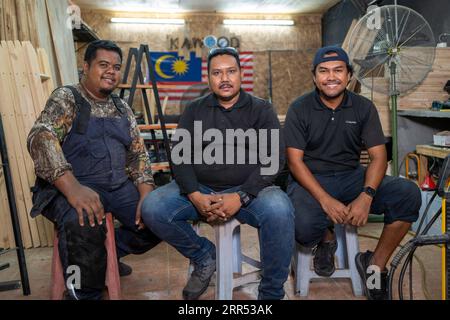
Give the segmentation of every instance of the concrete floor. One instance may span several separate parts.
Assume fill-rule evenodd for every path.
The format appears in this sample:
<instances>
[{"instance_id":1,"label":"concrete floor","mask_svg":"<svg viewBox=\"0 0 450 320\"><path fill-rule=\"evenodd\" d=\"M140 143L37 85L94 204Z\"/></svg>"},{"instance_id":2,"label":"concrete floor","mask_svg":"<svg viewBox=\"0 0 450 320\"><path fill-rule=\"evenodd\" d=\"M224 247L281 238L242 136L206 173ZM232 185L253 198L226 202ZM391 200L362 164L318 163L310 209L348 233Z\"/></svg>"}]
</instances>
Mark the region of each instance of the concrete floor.
<instances>
[{"instance_id":1,"label":"concrete floor","mask_svg":"<svg viewBox=\"0 0 450 320\"><path fill-rule=\"evenodd\" d=\"M121 278L121 282L123 298L129 300L177 300L182 299L181 292L187 280L188 260L164 242L142 256L127 256L122 260L134 268L131 276ZM413 285L414 299L441 299L441 249L435 246L418 248L413 268ZM37 300L50 299L50 277L52 248L37 248L26 250L26 257L32 294L26 297L22 295L21 289L12 291L0 292L0 300L15 300L32 299ZM314 281L310 284L310 290L308 298L302 298L294 294L294 280L291 274L285 285L287 299L292 300L314 299L319 300L345 300L366 299L362 297L355 297L352 292L350 280L344 279L322 279ZM243 252L254 258L259 258L259 248L256 229L245 225L241 229ZM361 251L375 248L377 240L372 238L380 235L383 225L379 223L371 223L359 230ZM10 268L0 271L0 282L20 279L15 252L9 252L0 256L0 264L7 262L11 264ZM257 282L234 289L233 299L248 300L256 299L257 293ZM201 233L210 239L214 238L213 229L207 225L201 225ZM207 300L214 299L214 285L212 284L201 298ZM405 295L409 292L409 288L405 285ZM244 272L249 270L244 267ZM398 277L399 270L395 273ZM408 234L407 239L411 238Z\"/></svg>"}]
</instances>

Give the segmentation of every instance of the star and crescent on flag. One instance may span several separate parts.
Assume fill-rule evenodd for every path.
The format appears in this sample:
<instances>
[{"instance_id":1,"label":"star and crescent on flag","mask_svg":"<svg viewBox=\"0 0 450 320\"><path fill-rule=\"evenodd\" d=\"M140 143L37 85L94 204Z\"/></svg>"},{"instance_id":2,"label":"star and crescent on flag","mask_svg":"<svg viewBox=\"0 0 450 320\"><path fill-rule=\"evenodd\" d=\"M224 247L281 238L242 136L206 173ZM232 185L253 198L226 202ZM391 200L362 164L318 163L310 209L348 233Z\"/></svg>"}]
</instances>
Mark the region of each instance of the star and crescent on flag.
<instances>
[{"instance_id":1,"label":"star and crescent on flag","mask_svg":"<svg viewBox=\"0 0 450 320\"><path fill-rule=\"evenodd\" d=\"M189 60L175 52L151 52L151 58L157 83L166 86L159 89L161 102L168 96L168 106L176 109L182 99L193 99L199 97L199 95L208 85L206 57L197 57L194 52L190 52ZM239 52L241 67L245 73L242 79L242 88L249 93L253 93L254 56L253 52ZM149 78L147 73L147 79Z\"/></svg>"}]
</instances>

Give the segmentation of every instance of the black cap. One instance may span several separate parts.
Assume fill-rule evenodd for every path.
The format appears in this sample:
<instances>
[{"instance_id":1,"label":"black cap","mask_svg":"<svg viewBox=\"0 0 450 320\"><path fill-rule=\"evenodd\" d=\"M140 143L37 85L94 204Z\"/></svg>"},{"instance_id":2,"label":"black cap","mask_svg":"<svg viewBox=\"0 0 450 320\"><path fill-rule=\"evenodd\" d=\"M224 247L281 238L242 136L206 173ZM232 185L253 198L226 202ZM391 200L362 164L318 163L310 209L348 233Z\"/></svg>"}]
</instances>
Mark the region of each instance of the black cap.
<instances>
[{"instance_id":1,"label":"black cap","mask_svg":"<svg viewBox=\"0 0 450 320\"><path fill-rule=\"evenodd\" d=\"M341 61L345 62L347 66L350 66L349 58L345 50L340 47L336 46L327 46L319 49L316 53L313 62L313 70L321 63L331 61ZM326 55L332 54L333 53L336 55L328 56Z\"/></svg>"}]
</instances>

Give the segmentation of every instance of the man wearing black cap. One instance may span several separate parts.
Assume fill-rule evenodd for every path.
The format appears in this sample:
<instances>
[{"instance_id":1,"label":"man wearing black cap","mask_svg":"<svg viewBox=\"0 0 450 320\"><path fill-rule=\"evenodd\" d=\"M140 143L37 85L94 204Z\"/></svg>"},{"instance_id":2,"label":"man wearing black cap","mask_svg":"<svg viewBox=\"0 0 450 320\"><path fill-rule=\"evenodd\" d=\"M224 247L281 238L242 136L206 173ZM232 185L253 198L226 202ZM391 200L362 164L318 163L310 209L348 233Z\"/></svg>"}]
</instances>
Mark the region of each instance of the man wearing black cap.
<instances>
[{"instance_id":1,"label":"man wearing black cap","mask_svg":"<svg viewBox=\"0 0 450 320\"><path fill-rule=\"evenodd\" d=\"M322 48L317 51L313 64L313 80L317 89L296 99L291 105L287 114L284 132L287 150L288 163L291 174L289 179L288 192L295 208L296 219L295 224L296 239L302 246L315 247L314 268L317 274L323 276L331 276L335 270L334 257L337 245L333 229L334 224L349 224L360 227L367 223L369 212L373 214L384 214L384 228L377 246L373 252L358 253L355 258L358 270L363 280L363 285L368 299L386 299L387 274L386 265L393 252L408 231L412 222L416 221L421 203L420 191L414 183L408 180L385 175L387 164L385 141L377 110L371 101L345 89L352 75L352 69L346 52L340 47L331 46ZM365 170L359 163L361 148L367 148L371 162ZM371 286L367 280L374 272L370 270L379 270L379 285Z\"/></svg>"}]
</instances>

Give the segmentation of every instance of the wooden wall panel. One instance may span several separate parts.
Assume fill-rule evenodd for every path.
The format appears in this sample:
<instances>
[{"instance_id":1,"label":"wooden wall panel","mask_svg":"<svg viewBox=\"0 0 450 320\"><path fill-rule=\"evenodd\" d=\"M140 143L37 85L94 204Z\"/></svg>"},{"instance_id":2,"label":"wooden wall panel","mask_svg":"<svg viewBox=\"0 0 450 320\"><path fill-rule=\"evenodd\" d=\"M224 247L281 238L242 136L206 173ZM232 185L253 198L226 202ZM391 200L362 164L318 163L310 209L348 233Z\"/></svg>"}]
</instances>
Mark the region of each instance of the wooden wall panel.
<instances>
[{"instance_id":1,"label":"wooden wall panel","mask_svg":"<svg viewBox=\"0 0 450 320\"><path fill-rule=\"evenodd\" d=\"M450 97L442 88L450 78L450 48L436 48L435 55L435 59L431 71L421 83L413 89L401 95L398 101L398 109L430 109L433 101L447 101ZM374 92L369 88L361 86L361 94L372 100L378 109L382 123L384 133L389 137L391 134L390 111L389 104L390 102L388 94L383 94ZM389 79L385 78L375 78L374 82L387 88L389 84Z\"/></svg>"},{"instance_id":2,"label":"wooden wall panel","mask_svg":"<svg viewBox=\"0 0 450 320\"><path fill-rule=\"evenodd\" d=\"M131 25L119 24L114 24L110 22L111 17L119 15L124 17L125 13L113 13L105 11L82 10L82 18L101 38L116 41L123 50L125 55L124 62L130 47L137 47L142 43L147 43L152 51L170 51L170 39L178 37L180 46L184 37L202 39L207 35L212 34L218 36L237 37L240 41L240 51L254 51L254 94L265 99L269 99L268 50L273 50L272 58L273 86L273 101L278 113L284 114L292 100L313 88L310 72L312 57L316 49L321 46L321 15L281 16L284 18L293 18L295 22L295 27L226 26L222 24L222 19L236 17L236 15L214 14L190 14L184 17L186 21L186 26ZM78 68L82 68L84 49L79 49L77 53L77 62ZM242 15L238 17L257 19L262 17L257 15ZM207 56L207 48L196 50L199 55ZM167 110L168 114L178 113L179 107L174 110ZM140 96L137 94L135 101L140 103ZM135 16L138 14L126 13L127 16ZM137 109L140 110L141 106L136 104ZM158 15L147 15L152 18ZM280 16L274 16L270 18L279 18Z\"/></svg>"}]
</instances>

